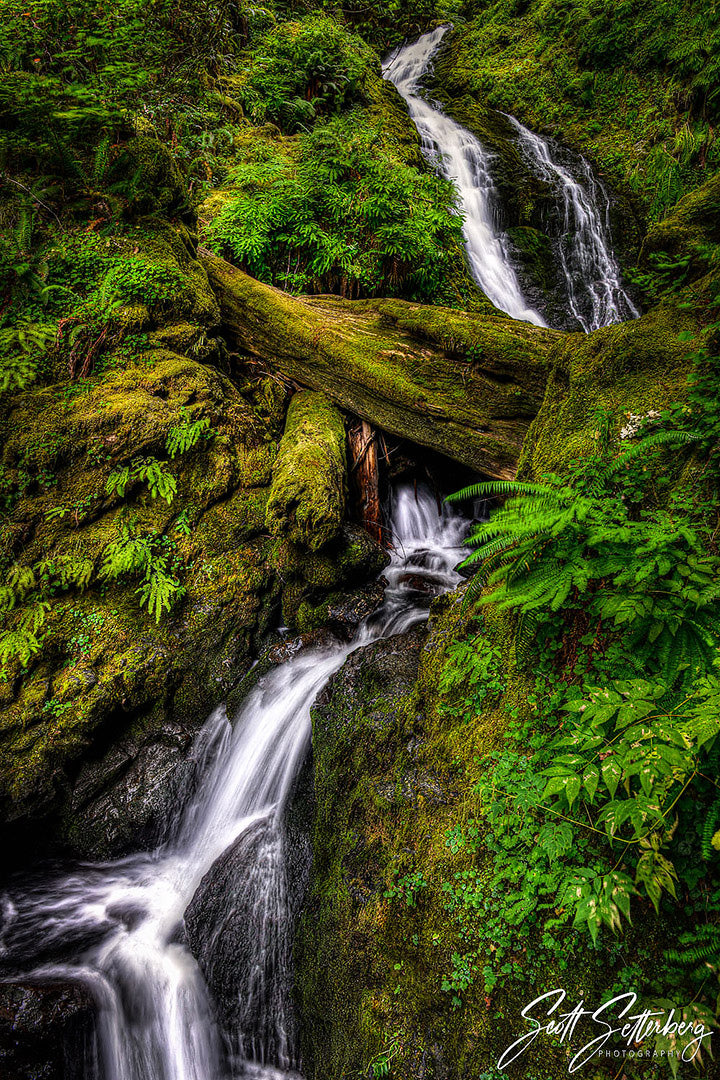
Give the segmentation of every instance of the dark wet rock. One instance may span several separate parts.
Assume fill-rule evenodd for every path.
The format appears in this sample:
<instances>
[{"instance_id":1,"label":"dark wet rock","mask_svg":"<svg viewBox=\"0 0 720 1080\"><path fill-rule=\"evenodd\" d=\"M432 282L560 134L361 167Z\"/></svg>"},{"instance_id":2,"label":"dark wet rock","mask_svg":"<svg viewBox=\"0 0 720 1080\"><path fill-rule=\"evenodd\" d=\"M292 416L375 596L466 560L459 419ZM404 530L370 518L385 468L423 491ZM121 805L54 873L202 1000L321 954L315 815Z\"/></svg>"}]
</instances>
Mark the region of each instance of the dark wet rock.
<instances>
[{"instance_id":1,"label":"dark wet rock","mask_svg":"<svg viewBox=\"0 0 720 1080\"><path fill-rule=\"evenodd\" d=\"M280 835L267 820L254 823L225 851L202 880L184 916L185 942L195 957L212 993L218 1022L232 1051L241 1050L251 1056L277 1057L275 1019L283 1012L287 1017L286 1029L293 1045L294 1014L291 1001L292 983L292 939L297 918L305 900L311 859L310 839L313 811L310 764L308 760L298 776ZM258 1003L258 993L264 998L262 1008Z\"/></svg>"},{"instance_id":2,"label":"dark wet rock","mask_svg":"<svg viewBox=\"0 0 720 1080\"><path fill-rule=\"evenodd\" d=\"M139 743L128 738L112 746L100 760L86 762L82 767L73 789L69 812L72 824L68 830L75 850L83 857L94 858L114 857L157 843L193 781L196 766L190 749L196 731L166 723L153 736L153 742Z\"/></svg>"},{"instance_id":3,"label":"dark wet rock","mask_svg":"<svg viewBox=\"0 0 720 1080\"><path fill-rule=\"evenodd\" d=\"M0 986L0 1075L3 1080L83 1080L90 1072L94 1057L94 1005L88 992L76 984L68 983L48 986L28 985Z\"/></svg>"}]
</instances>

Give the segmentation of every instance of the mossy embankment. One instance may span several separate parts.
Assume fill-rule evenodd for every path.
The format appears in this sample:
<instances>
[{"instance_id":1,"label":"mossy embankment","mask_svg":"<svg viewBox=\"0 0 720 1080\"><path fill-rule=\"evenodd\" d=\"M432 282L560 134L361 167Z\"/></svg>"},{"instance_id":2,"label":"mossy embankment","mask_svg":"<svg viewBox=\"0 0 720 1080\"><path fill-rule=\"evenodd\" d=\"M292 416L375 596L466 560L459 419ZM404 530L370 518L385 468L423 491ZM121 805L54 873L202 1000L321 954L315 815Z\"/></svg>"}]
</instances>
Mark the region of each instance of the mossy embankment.
<instances>
[{"instance_id":1,"label":"mossy embankment","mask_svg":"<svg viewBox=\"0 0 720 1080\"><path fill-rule=\"evenodd\" d=\"M469 117L488 109L508 112L533 129L552 135L589 157L613 190L639 212L640 221L662 218L680 197L700 185L720 164L714 132L717 105L713 91L718 77L712 44L718 32L717 15L711 4L655 4L640 11L632 4L609 6L576 0L569 4L549 2L516 3L512 0L498 0L470 13L470 18L459 26L436 68L436 81L452 113L455 106Z\"/></svg>"},{"instance_id":2,"label":"mossy embankment","mask_svg":"<svg viewBox=\"0 0 720 1080\"><path fill-rule=\"evenodd\" d=\"M624 920L620 935L604 929L597 944L583 926L573 926L567 907L543 890L557 858L583 863L593 838L577 821L579 850L558 848L547 863L534 859L543 826L533 806L533 755L567 719L554 703L558 685L566 689L581 672L582 635L563 639L563 613L558 614L559 653L543 654L517 616L493 607L462 608L462 593L435 602L428 630L370 646L351 657L317 703L312 716L317 813L313 837L314 861L307 907L297 935L297 999L303 1023L305 1067L309 1077L326 1080L368 1073L449 1080L506 1075L556 1080L567 1075L568 1049L555 1038L540 1038L507 1071L496 1071L501 1054L528 1029L520 1012L536 996L562 987L570 1007L580 1000L598 1004L612 994L633 989L645 1001L678 996L684 1003L696 993L667 962L662 952L706 915L700 898L698 914L633 898L633 926ZM687 400L694 337L707 322L706 300L717 286L702 259L643 319L584 335L565 335L551 348L545 399L524 440L518 475L534 482L551 472L567 477L574 462L592 459L597 450L602 417L612 417L614 435ZM692 497L702 465L670 450L659 471L668 481L652 498ZM673 220L680 219L689 244L707 227L691 210L712 200L712 185L706 198L691 195L657 234L674 236ZM625 1065L627 1076L657 1076L657 1059ZM596 1059L593 1077L615 1076L618 1064Z\"/></svg>"}]
</instances>

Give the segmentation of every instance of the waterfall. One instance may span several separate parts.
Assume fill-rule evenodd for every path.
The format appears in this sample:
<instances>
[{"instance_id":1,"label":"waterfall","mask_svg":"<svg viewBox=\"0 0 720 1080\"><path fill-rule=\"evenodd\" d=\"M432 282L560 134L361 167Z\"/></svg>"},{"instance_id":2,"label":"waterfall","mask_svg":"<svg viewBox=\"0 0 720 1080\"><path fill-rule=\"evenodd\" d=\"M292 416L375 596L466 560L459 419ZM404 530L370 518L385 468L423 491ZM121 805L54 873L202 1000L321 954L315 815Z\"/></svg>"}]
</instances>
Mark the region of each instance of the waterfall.
<instances>
[{"instance_id":1,"label":"waterfall","mask_svg":"<svg viewBox=\"0 0 720 1080\"><path fill-rule=\"evenodd\" d=\"M639 316L638 312L622 286L619 266L612 248L609 214L610 202L604 187L595 177L587 161L578 155L579 178L556 159L557 153L549 141L532 132L512 116L504 114L516 131L520 148L537 176L548 183L557 194L561 210L562 233L556 246L566 284L568 300L572 314L586 333L604 326Z\"/></svg>"},{"instance_id":2,"label":"waterfall","mask_svg":"<svg viewBox=\"0 0 720 1080\"><path fill-rule=\"evenodd\" d=\"M88 1080L218 1080L225 1077L286 1078L297 1065L287 993L291 939L284 857L284 815L292 785L307 751L311 734L310 709L318 693L355 648L410 628L426 618L432 597L455 586L466 522L450 510L439 511L430 490L402 486L392 494L393 550L383 605L360 628L353 641L300 652L261 678L230 724L223 706L213 711L194 745L201 779L170 825L165 843L153 851L102 864L87 865L6 896L0 906L4 924L0 940L0 953L7 976L42 982L75 979L92 992L97 1008L98 1068L89 1067ZM240 842L253 854L242 887L252 955L238 959L237 991L242 1001L242 1029L231 1033L232 1058L217 1026L211 995L200 968L183 941L183 916L203 878L224 853ZM231 911L235 896L221 898Z\"/></svg>"},{"instance_id":3,"label":"waterfall","mask_svg":"<svg viewBox=\"0 0 720 1080\"><path fill-rule=\"evenodd\" d=\"M497 193L491 175L492 157L477 138L421 95L421 81L428 71L448 27L439 27L391 53L383 67L383 76L394 84L405 101L420 136L423 151L440 173L455 184L464 218L463 230L468 261L473 277L494 305L512 317L545 326L545 320L525 300L511 258L511 246L500 224ZM619 265L613 253L609 217L609 197L585 160L578 155L579 178L557 160L557 153L550 143L507 114L503 114L517 133L519 147L534 174L549 185L557 198L557 217L561 233L555 244L571 313L584 332L640 315L621 284Z\"/></svg>"},{"instance_id":4,"label":"waterfall","mask_svg":"<svg viewBox=\"0 0 720 1080\"><path fill-rule=\"evenodd\" d=\"M490 301L498 308L514 318L545 326L544 320L525 300L516 273L511 264L509 243L500 225L497 211L498 201L490 170L491 156L475 136L422 97L420 93L420 82L431 66L432 60L448 27L439 27L393 52L383 65L383 74L396 88L407 104L410 115L420 135L423 152L445 177L455 184L464 218L463 230L468 261L473 277Z\"/></svg>"}]
</instances>

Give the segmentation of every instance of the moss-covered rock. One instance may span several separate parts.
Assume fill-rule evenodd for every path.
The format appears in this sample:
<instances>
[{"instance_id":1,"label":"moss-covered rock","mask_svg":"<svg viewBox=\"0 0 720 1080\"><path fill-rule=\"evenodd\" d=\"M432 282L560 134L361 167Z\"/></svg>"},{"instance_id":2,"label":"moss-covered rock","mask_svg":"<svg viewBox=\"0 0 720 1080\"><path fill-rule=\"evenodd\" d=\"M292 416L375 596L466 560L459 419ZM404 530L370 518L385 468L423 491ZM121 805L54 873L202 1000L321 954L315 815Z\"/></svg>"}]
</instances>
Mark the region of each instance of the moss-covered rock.
<instances>
[{"instance_id":1,"label":"moss-covered rock","mask_svg":"<svg viewBox=\"0 0 720 1080\"><path fill-rule=\"evenodd\" d=\"M40 594L49 601L38 650L25 662L9 659L0 689L3 709L0 725L0 780L3 817L19 821L36 820L51 812L63 818L62 828L78 850L96 850L106 828L105 848L113 848L115 824L86 811L97 792L85 776L81 790L75 791L79 762L100 758L123 738L128 748L122 769L131 769L164 724L172 723L182 746L210 708L241 675L273 617L279 588L268 563L271 543L264 526L272 464L280 432L275 422L254 412L252 404L219 371L157 348L122 370L68 384L50 386L6 399L1 420L4 492L7 505L0 528L0 557L7 573L33 569L37 585L19 595L18 607L5 618L10 630ZM173 609L157 622L140 604L138 572L104 577L103 562L124 528L166 554L181 590ZM110 474L137 461L155 459L174 480L178 489L171 503L152 495L143 481L131 482L122 494L107 483ZM207 436L171 459L166 445L170 429L202 422ZM133 829L124 826L117 831L127 840ZM83 838L84 820L95 822Z\"/></svg>"},{"instance_id":2,"label":"moss-covered rock","mask_svg":"<svg viewBox=\"0 0 720 1080\"><path fill-rule=\"evenodd\" d=\"M493 878L492 826L475 789L491 754L501 752L508 728L532 717L534 680L515 664L513 620L488 608L483 623L475 622L455 595L435 603L429 629L379 642L354 653L324 691L313 710L314 779L316 804L310 893L296 941L297 991L303 1037L304 1073L312 1080L331 1080L370 1075L386 1061L402 1080L455 1080L494 1075L499 1056L527 1029L520 1012L537 995L563 986L570 1001L598 1001L642 955L645 964L671 932L664 920L646 912L639 928L626 927L621 948L593 949L588 936L558 919L544 935L509 921L493 936L478 932L501 904ZM503 684L477 711L455 701L441 682L453 649L470 637L499 649ZM567 1076L567 1050L557 1039L542 1038L506 1075L557 1080ZM499 948L507 961L493 990L486 990L484 976ZM451 839L476 829L475 844ZM518 899L508 881L508 909ZM597 1080L615 1075L598 1070Z\"/></svg>"},{"instance_id":3,"label":"moss-covered rock","mask_svg":"<svg viewBox=\"0 0 720 1080\"><path fill-rule=\"evenodd\" d=\"M168 146L160 140L152 123L146 118L139 116L133 120L133 135L125 144L113 167L113 172L124 179L131 178L126 213L132 218L150 214L181 218L194 223L194 217L188 198L187 185Z\"/></svg>"},{"instance_id":4,"label":"moss-covered rock","mask_svg":"<svg viewBox=\"0 0 720 1080\"><path fill-rule=\"evenodd\" d=\"M266 524L273 534L315 552L337 537L344 519L347 490L347 467L345 430L342 416L324 394L305 391L295 394L288 409L285 430L273 468L273 476L266 514Z\"/></svg>"},{"instance_id":5,"label":"moss-covered rock","mask_svg":"<svg viewBox=\"0 0 720 1080\"><path fill-rule=\"evenodd\" d=\"M597 410L604 410L618 416L644 416L653 411L659 411L683 397L691 364L687 345L678 339L679 331L693 329L697 325L691 314L670 304L657 307L641 319L599 330L589 335L570 335L558 344L553 353L554 368L548 383L544 402L526 437L518 473L524 477L537 479L545 473L562 471L571 460L580 458L591 450L597 437Z\"/></svg>"},{"instance_id":6,"label":"moss-covered rock","mask_svg":"<svg viewBox=\"0 0 720 1080\"><path fill-rule=\"evenodd\" d=\"M720 172L701 186L680 200L669 215L650 229L644 240L640 254L640 264L646 266L651 263L651 256L663 253L675 260L690 259L689 274L685 280L691 280L707 271L712 254L720 243Z\"/></svg>"}]
</instances>

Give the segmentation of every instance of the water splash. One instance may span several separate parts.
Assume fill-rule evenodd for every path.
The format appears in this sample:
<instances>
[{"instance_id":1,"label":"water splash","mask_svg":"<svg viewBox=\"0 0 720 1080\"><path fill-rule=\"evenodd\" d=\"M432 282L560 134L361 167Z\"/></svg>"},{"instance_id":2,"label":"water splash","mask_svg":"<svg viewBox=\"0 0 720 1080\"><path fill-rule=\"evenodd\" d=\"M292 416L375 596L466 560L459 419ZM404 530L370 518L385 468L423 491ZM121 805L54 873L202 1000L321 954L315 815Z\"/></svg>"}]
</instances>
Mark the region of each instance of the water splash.
<instances>
[{"instance_id":1,"label":"water splash","mask_svg":"<svg viewBox=\"0 0 720 1080\"><path fill-rule=\"evenodd\" d=\"M41 982L77 980L93 995L97 1010L98 1068L89 1070L89 1080L218 1080L229 1076L269 1080L288 1079L297 1065L287 990L290 959L290 933L284 851L283 815L293 783L307 750L311 734L310 709L318 693L354 649L389 635L402 632L426 618L432 597L456 586L466 524L455 512L439 506L426 488L401 487L393 496L391 525L396 547L385 576L388 582L382 607L361 627L354 641L300 653L259 680L231 725L222 706L211 714L196 742L195 753L202 774L196 792L180 810L165 844L155 850L104 864L89 865L4 898L0 951L6 969ZM240 843L252 854L241 890L251 949L238 968L237 987L243 1020L231 1036L231 1056L215 1023L213 1003L199 966L183 942L183 916L205 874L231 846ZM228 911L236 897L227 896Z\"/></svg>"},{"instance_id":2,"label":"water splash","mask_svg":"<svg viewBox=\"0 0 720 1080\"><path fill-rule=\"evenodd\" d=\"M510 258L510 245L499 221L497 195L490 170L491 156L474 135L421 96L420 83L431 67L433 58L449 27L439 27L411 43L400 47L389 56L383 67L384 77L394 84L406 103L411 117L420 135L423 152L445 178L453 182L458 192L460 206L464 215L463 230L468 261L474 279L493 304L514 318L545 326L545 322L539 313L530 306L524 296Z\"/></svg>"}]
</instances>

